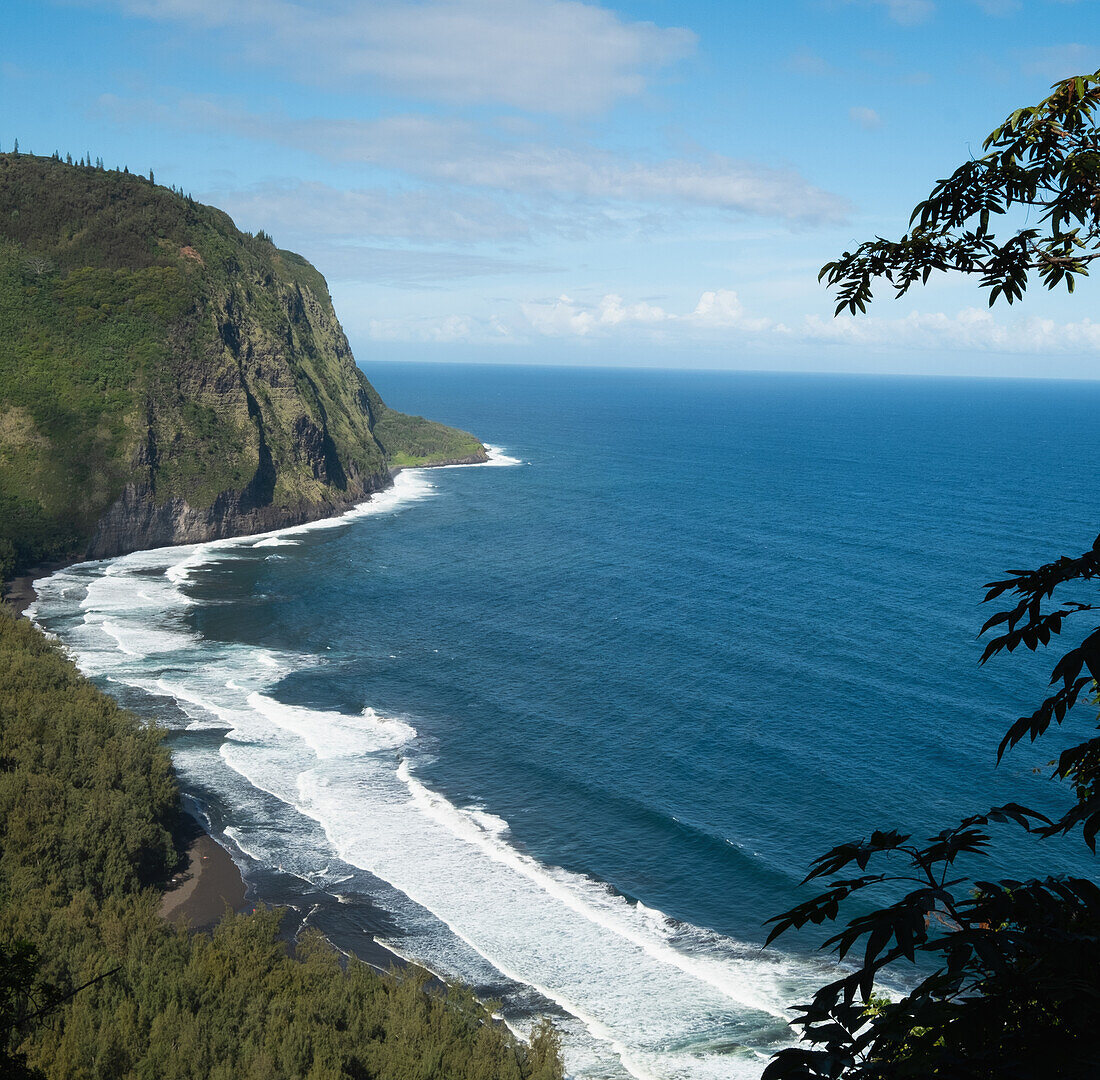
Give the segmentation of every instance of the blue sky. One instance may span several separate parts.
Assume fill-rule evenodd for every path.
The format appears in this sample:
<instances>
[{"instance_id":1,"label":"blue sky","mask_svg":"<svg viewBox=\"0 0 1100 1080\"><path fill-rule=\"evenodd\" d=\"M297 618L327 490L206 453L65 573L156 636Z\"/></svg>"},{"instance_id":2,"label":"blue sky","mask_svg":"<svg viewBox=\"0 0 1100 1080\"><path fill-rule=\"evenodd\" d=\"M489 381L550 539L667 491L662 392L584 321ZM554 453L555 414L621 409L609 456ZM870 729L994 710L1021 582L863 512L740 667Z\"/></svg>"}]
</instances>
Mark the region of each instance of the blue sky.
<instances>
[{"instance_id":1,"label":"blue sky","mask_svg":"<svg viewBox=\"0 0 1100 1080\"><path fill-rule=\"evenodd\" d=\"M1032 291L1020 305L989 310L974 282L944 277L899 302L881 292L868 318L833 320L830 294L815 281L819 265L866 238L903 232L910 209L1015 107L1040 100L1057 77L1100 69L1100 0L800 0L601 4L562 0L34 0L8 0L0 65L0 147L96 157L145 172L228 210L243 229L267 229L279 245L303 252L325 273L359 361L401 359L1084 377L1100 372L1100 282L1084 282L1072 298Z\"/></svg>"}]
</instances>

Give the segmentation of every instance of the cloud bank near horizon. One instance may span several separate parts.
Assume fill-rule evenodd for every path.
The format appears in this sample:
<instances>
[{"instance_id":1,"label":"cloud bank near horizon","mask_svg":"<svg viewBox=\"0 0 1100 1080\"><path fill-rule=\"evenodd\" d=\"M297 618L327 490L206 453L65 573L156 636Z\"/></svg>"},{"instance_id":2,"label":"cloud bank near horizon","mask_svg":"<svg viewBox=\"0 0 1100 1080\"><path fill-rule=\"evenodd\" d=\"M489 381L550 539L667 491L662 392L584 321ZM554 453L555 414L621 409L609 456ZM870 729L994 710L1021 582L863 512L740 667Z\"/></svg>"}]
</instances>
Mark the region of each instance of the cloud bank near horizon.
<instances>
[{"instance_id":1,"label":"cloud bank near horizon","mask_svg":"<svg viewBox=\"0 0 1100 1080\"><path fill-rule=\"evenodd\" d=\"M693 307L679 312L647 299L626 299L616 292L581 301L569 295L517 302L486 317L462 314L406 318L370 318L367 323L368 336L378 341L491 344L523 344L537 339L553 339L565 344L602 340L682 346L721 346L735 348L750 343L763 354L819 347L855 346L880 352L919 351L955 352L964 351L1035 357L1072 354L1100 349L1100 322L1091 320L1063 321L1031 315L1000 323L988 310L968 307L955 314L913 311L901 317L846 316L828 320L812 313L783 323L747 312L736 290L719 288L703 292Z\"/></svg>"}]
</instances>

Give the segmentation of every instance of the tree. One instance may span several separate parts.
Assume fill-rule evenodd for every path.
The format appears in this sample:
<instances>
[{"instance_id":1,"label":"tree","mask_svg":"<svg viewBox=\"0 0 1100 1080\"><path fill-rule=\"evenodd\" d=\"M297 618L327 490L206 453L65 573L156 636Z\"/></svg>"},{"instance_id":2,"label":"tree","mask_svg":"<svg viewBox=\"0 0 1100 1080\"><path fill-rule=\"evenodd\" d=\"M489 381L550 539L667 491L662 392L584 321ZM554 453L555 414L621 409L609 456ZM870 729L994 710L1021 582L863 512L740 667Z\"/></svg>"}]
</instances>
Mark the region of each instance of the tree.
<instances>
[{"instance_id":1,"label":"tree","mask_svg":"<svg viewBox=\"0 0 1100 1080\"><path fill-rule=\"evenodd\" d=\"M28 255L23 262L23 270L35 277L41 277L54 271L56 268L55 264L51 260L44 256L36 255Z\"/></svg>"},{"instance_id":2,"label":"tree","mask_svg":"<svg viewBox=\"0 0 1100 1080\"><path fill-rule=\"evenodd\" d=\"M815 860L806 881L831 879L825 892L774 918L768 943L791 928L837 921L854 895L903 888L905 894L886 906L853 918L824 944L855 968L818 991L797 1019L805 1044L779 1053L764 1071L766 1080L819 1077L886 1080L894 1077L1009 1078L1079 1078L1100 1076L1100 889L1094 881L1055 873L1026 881L973 881L955 867L961 856L986 853L994 825L1022 827L1039 842L1077 833L1094 853L1100 825L1100 738L1093 736L1062 752L1051 773L1070 795L1066 811L1054 820L1014 803L971 816L920 844L890 829L833 849ZM913 210L910 231L896 242L877 237L822 268L820 276L837 290L837 313L865 311L875 280L889 281L899 297L938 270L977 275L991 302L1018 300L1035 277L1047 288L1073 284L1100 255L1100 135L1095 118L1100 99L1099 73L1062 80L1043 103L1016 111L984 141L985 156L965 162ZM1019 647L1047 647L1071 619L1075 625L1100 607L1095 599L1063 598L1066 591L1100 579L1100 537L1077 558L1062 557L1035 570L1016 570L987 585L986 601L1011 601L986 621L981 633L992 633L980 662ZM1076 723L1080 700L1093 700L1100 675L1100 626L1093 625L1053 666L1051 692L1032 713L1010 724L998 748L997 760L1024 739L1037 740L1054 724ZM898 1001L874 995L883 969L901 963L916 965L917 986ZM1011 226L1027 210L1023 226L998 239L992 223Z\"/></svg>"},{"instance_id":3,"label":"tree","mask_svg":"<svg viewBox=\"0 0 1100 1080\"><path fill-rule=\"evenodd\" d=\"M14 1080L43 1080L43 1074L28 1067L25 1055L18 1050L27 1015L34 1008L33 997L38 981L39 958L34 947L24 940L0 944L0 1069L3 1075Z\"/></svg>"},{"instance_id":4,"label":"tree","mask_svg":"<svg viewBox=\"0 0 1100 1080\"><path fill-rule=\"evenodd\" d=\"M1100 254L1100 139L1094 114L1100 101L1100 73L1072 78L1055 85L1053 94L1038 105L1018 109L986 138L983 148L990 153L961 165L948 179L939 181L930 196L915 208L910 219L911 231L896 242L877 238L823 267L818 277L837 289L837 311L863 312L872 297L871 281L884 277L901 297L917 282L926 283L932 271L956 271L981 277L981 285L990 289L990 307L1002 296L1010 304L1023 295L1031 275L1037 274L1047 289L1064 282L1071 293L1076 280ZM991 228L991 219L1007 215L1017 208L1038 212L1037 223L999 241Z\"/></svg>"}]
</instances>

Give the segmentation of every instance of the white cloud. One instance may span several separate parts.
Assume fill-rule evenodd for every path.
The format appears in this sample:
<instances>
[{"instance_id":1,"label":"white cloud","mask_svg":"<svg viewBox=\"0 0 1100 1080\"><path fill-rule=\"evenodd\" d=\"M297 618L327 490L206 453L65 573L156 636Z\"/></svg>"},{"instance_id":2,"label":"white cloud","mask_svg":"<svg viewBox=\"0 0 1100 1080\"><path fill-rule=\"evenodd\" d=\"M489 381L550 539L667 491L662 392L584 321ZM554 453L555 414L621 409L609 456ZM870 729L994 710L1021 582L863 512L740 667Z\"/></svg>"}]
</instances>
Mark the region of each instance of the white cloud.
<instances>
[{"instance_id":1,"label":"white cloud","mask_svg":"<svg viewBox=\"0 0 1100 1080\"><path fill-rule=\"evenodd\" d=\"M888 17L899 24L907 26L916 25L925 21L933 15L936 9L936 4L931 0L842 0L848 4L856 3L869 4L885 9Z\"/></svg>"},{"instance_id":2,"label":"white cloud","mask_svg":"<svg viewBox=\"0 0 1100 1080\"><path fill-rule=\"evenodd\" d=\"M986 14L999 17L1013 14L1022 8L1021 0L974 0L978 7Z\"/></svg>"},{"instance_id":3,"label":"white cloud","mask_svg":"<svg viewBox=\"0 0 1100 1080\"><path fill-rule=\"evenodd\" d=\"M319 182L267 182L240 189L231 188L200 193L203 199L227 211L241 229L268 231L279 246L305 254L330 281L363 282L415 288L476 277L546 274L553 267L500 254L498 249L512 241L529 239L538 214L515 215L498 199L452 191L385 189L341 190Z\"/></svg>"},{"instance_id":4,"label":"white cloud","mask_svg":"<svg viewBox=\"0 0 1100 1080\"><path fill-rule=\"evenodd\" d=\"M966 308L956 314L913 312L900 319L844 316L829 320L809 315L799 328L799 337L809 341L831 342L880 348L931 350L939 349L992 351L1019 354L1075 353L1082 349L1094 350L1100 346L1100 323L1088 319L1069 323L1033 316L1005 322L986 309Z\"/></svg>"},{"instance_id":5,"label":"white cloud","mask_svg":"<svg viewBox=\"0 0 1100 1080\"><path fill-rule=\"evenodd\" d=\"M819 53L803 47L789 56L785 64L787 69L799 75L810 77L822 77L842 74L841 70L823 58Z\"/></svg>"},{"instance_id":6,"label":"white cloud","mask_svg":"<svg viewBox=\"0 0 1100 1080\"><path fill-rule=\"evenodd\" d=\"M531 276L550 272L554 267L512 259L471 253L465 250L432 250L374 246L357 242L297 243L295 249L303 252L328 279L334 281L379 284L420 290L446 282L454 282L477 277L505 277L512 279L517 275Z\"/></svg>"},{"instance_id":7,"label":"white cloud","mask_svg":"<svg viewBox=\"0 0 1100 1080\"><path fill-rule=\"evenodd\" d=\"M667 330L697 332L738 330L755 333L769 330L786 333L786 327L766 319L746 317L736 291L727 289L703 292L694 309L689 312L675 313L645 301L626 303L620 295L610 292L594 303L581 303L566 295L547 301L533 301L521 304L521 312L528 326L539 335L561 337L585 337L627 330Z\"/></svg>"},{"instance_id":8,"label":"white cloud","mask_svg":"<svg viewBox=\"0 0 1100 1080\"><path fill-rule=\"evenodd\" d=\"M604 7L575 0L377 0L369 4L351 0L329 0L308 5L280 0L113 0L113 5L142 18L174 21L191 28L231 31L221 35L236 57L275 67L303 81L359 89L384 88L418 98L457 103L497 103L540 112L587 113L603 110L619 99L642 92L651 73L691 53L696 36L686 29L659 27L649 22L630 21Z\"/></svg>"},{"instance_id":9,"label":"white cloud","mask_svg":"<svg viewBox=\"0 0 1100 1080\"><path fill-rule=\"evenodd\" d=\"M367 320L367 334L371 339L381 341L425 342L442 344L465 343L482 339L482 327L472 317L457 315L419 317L405 320L384 318Z\"/></svg>"},{"instance_id":10,"label":"white cloud","mask_svg":"<svg viewBox=\"0 0 1100 1080\"><path fill-rule=\"evenodd\" d=\"M1025 73L1045 78L1052 82L1080 74L1092 73L1100 67L1100 46L1081 43L1064 43L1066 44L1040 47L1026 52L1022 59L1022 66Z\"/></svg>"},{"instance_id":11,"label":"white cloud","mask_svg":"<svg viewBox=\"0 0 1100 1080\"><path fill-rule=\"evenodd\" d=\"M537 215L512 213L497 199L465 192L393 188L341 189L319 182L266 182L243 189L228 189L203 194L246 228L262 228L275 235L328 239L353 237L359 240L406 240L417 243L486 242L514 241L529 238Z\"/></svg>"},{"instance_id":12,"label":"white cloud","mask_svg":"<svg viewBox=\"0 0 1100 1080\"><path fill-rule=\"evenodd\" d=\"M732 290L720 289L703 293L693 312L685 317L685 321L699 328L734 329L755 333L769 330L784 334L789 333L786 326L766 318L747 316L737 293Z\"/></svg>"},{"instance_id":13,"label":"white cloud","mask_svg":"<svg viewBox=\"0 0 1100 1080\"><path fill-rule=\"evenodd\" d=\"M630 325L653 326L675 318L661 308L644 301L625 306L622 297L616 294L607 294L595 305L580 304L567 295L562 295L553 301L529 302L521 305L521 311L529 326L538 333L547 336L587 336L615 327Z\"/></svg>"},{"instance_id":14,"label":"white cloud","mask_svg":"<svg viewBox=\"0 0 1100 1080\"><path fill-rule=\"evenodd\" d=\"M850 208L844 199L817 187L796 172L713 154L695 160L671 159L643 162L592 147L570 148L502 138L465 119L402 115L369 120L312 118L304 120L274 114L254 115L204 97L187 97L172 105L102 95L95 104L96 112L123 123L157 123L207 131L214 129L303 149L335 161L370 165L449 185L515 194L550 196L570 200L570 216L576 217L576 199L706 207L812 223L843 220Z\"/></svg>"},{"instance_id":15,"label":"white cloud","mask_svg":"<svg viewBox=\"0 0 1100 1080\"><path fill-rule=\"evenodd\" d=\"M989 311L970 307L952 315L942 312L913 312L899 318L841 316L832 320L811 314L789 324L746 312L736 291L728 289L705 290L693 308L677 312L645 300L628 301L616 292L586 302L565 294L552 299L527 301L487 318L459 315L371 321L368 333L386 340L493 343L526 343L540 339L586 341L614 339L670 346L714 347L749 343L760 356L808 352L820 361L822 346L842 349L845 364L859 365L866 354L909 352L944 356L953 353L1015 355L1041 358L1095 352L1100 346L1100 323L1087 319L1070 324L1036 316L1003 321Z\"/></svg>"},{"instance_id":16,"label":"white cloud","mask_svg":"<svg viewBox=\"0 0 1100 1080\"><path fill-rule=\"evenodd\" d=\"M882 126L882 118L875 109L859 106L849 109L849 116L853 123L865 130L876 130Z\"/></svg>"},{"instance_id":17,"label":"white cloud","mask_svg":"<svg viewBox=\"0 0 1100 1080\"><path fill-rule=\"evenodd\" d=\"M581 151L530 145L493 154L467 155L433 163L434 174L458 183L514 191L540 192L633 202L682 203L802 221L841 220L848 207L842 199L813 185L792 170L780 170L715 154L698 161L674 159L645 164L595 150Z\"/></svg>"},{"instance_id":18,"label":"white cloud","mask_svg":"<svg viewBox=\"0 0 1100 1080\"><path fill-rule=\"evenodd\" d=\"M931 17L935 10L935 4L929 0L876 0L880 5L885 7L893 20L903 25L914 25L924 21Z\"/></svg>"}]
</instances>

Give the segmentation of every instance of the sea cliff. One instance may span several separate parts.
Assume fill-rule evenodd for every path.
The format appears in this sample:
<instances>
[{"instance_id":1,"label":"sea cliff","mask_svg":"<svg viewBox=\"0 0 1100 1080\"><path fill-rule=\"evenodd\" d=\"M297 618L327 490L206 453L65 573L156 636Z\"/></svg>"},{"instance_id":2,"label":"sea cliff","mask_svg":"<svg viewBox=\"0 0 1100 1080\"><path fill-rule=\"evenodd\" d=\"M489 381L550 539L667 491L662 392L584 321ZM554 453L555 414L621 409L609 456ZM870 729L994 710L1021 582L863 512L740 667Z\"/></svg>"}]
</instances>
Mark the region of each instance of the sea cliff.
<instances>
[{"instance_id":1,"label":"sea cliff","mask_svg":"<svg viewBox=\"0 0 1100 1080\"><path fill-rule=\"evenodd\" d=\"M393 482L391 468L486 460L485 447L470 434L390 410L357 366L322 275L303 257L277 248L268 235L240 232L224 212L128 172L27 155L0 154L0 564L22 566L64 553L100 558L148 547L188 543L273 529L336 514Z\"/></svg>"}]
</instances>

